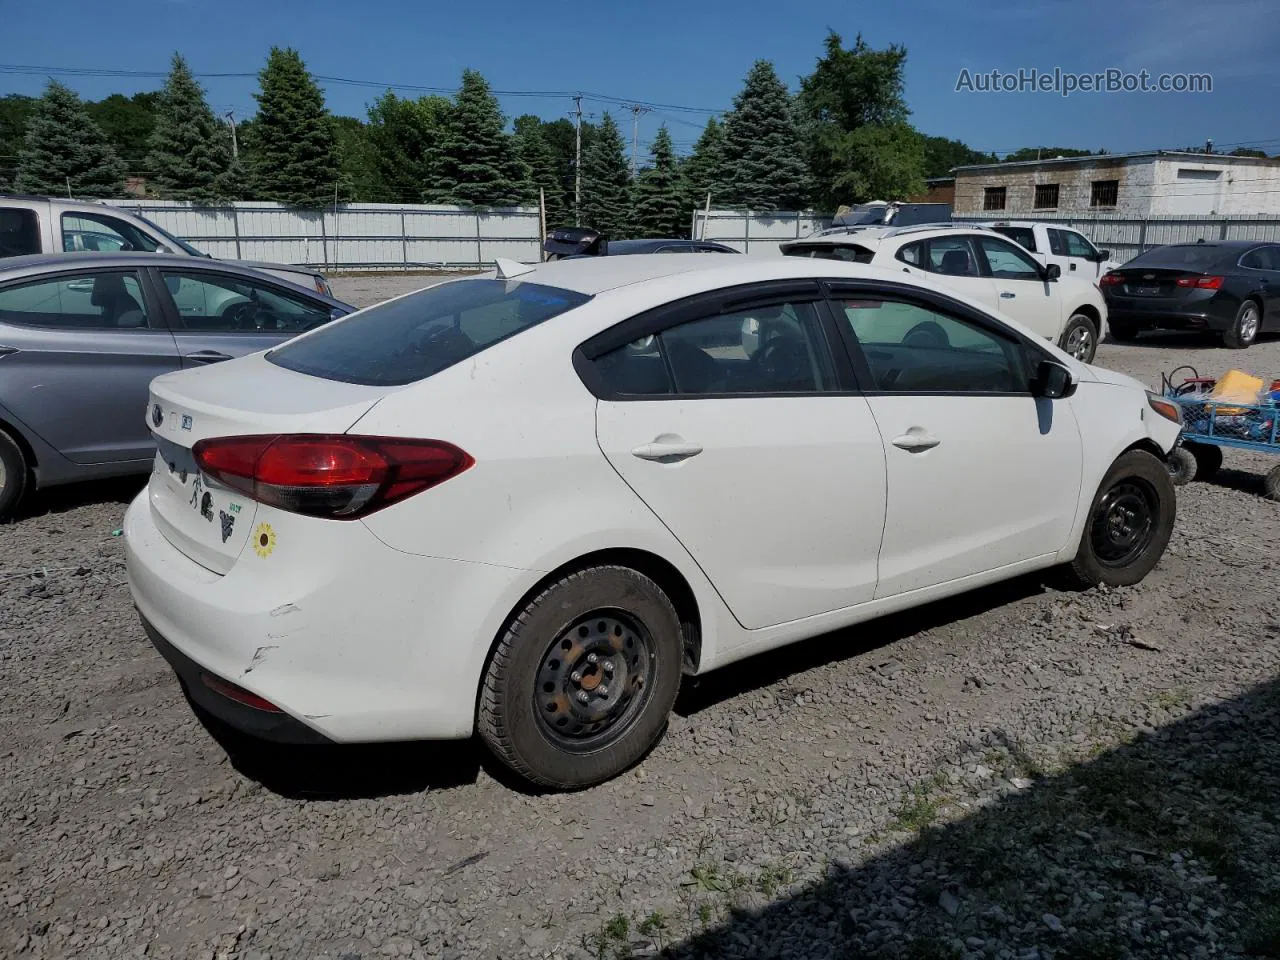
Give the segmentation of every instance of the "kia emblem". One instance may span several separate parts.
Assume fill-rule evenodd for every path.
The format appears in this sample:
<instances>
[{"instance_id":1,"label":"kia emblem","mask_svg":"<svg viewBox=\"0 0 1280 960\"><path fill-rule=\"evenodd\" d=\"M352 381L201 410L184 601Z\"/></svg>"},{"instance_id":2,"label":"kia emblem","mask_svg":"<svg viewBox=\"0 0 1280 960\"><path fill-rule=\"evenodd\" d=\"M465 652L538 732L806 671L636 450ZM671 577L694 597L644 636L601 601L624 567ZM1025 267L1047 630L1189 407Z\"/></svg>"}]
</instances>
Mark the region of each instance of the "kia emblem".
<instances>
[{"instance_id":1,"label":"kia emblem","mask_svg":"<svg viewBox=\"0 0 1280 960\"><path fill-rule=\"evenodd\" d=\"M161 406L158 404L154 404L152 408L151 415L152 422L155 427L158 428L162 425L164 417Z\"/></svg>"}]
</instances>

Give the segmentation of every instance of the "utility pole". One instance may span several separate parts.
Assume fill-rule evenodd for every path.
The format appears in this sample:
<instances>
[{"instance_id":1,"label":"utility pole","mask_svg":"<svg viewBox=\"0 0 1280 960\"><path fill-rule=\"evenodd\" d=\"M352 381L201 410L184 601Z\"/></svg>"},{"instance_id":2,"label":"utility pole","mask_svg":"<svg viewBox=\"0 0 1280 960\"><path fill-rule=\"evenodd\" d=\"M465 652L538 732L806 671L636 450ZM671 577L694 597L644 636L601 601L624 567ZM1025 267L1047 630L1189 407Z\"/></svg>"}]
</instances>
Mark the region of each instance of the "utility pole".
<instances>
[{"instance_id":1,"label":"utility pole","mask_svg":"<svg viewBox=\"0 0 1280 960\"><path fill-rule=\"evenodd\" d=\"M233 160L238 160L238 151L237 130L233 115L233 111L228 110L224 115L228 122L231 133L233 153Z\"/></svg>"},{"instance_id":2,"label":"utility pole","mask_svg":"<svg viewBox=\"0 0 1280 960\"><path fill-rule=\"evenodd\" d=\"M633 129L633 135L631 157L631 177L634 179L636 175L637 165L638 137L638 121L641 114L649 111L649 108L635 104L631 106Z\"/></svg>"},{"instance_id":3,"label":"utility pole","mask_svg":"<svg viewBox=\"0 0 1280 960\"><path fill-rule=\"evenodd\" d=\"M581 187L581 167L582 163L581 140L581 133L582 113L581 106L582 94L573 96L575 104L575 187L574 220L575 226L581 226L580 213Z\"/></svg>"}]
</instances>

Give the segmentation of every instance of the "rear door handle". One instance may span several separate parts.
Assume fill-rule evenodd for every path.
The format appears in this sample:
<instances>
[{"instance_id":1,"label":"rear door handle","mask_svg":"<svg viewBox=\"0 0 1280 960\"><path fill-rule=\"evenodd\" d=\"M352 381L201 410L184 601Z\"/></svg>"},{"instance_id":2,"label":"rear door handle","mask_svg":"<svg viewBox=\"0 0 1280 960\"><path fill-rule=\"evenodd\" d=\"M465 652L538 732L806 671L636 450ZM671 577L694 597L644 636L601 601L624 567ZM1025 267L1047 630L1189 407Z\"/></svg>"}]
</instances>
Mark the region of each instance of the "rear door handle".
<instances>
[{"instance_id":1,"label":"rear door handle","mask_svg":"<svg viewBox=\"0 0 1280 960\"><path fill-rule=\"evenodd\" d=\"M0 357L7 356L19 352L19 349L15 347L0 345Z\"/></svg>"},{"instance_id":2,"label":"rear door handle","mask_svg":"<svg viewBox=\"0 0 1280 960\"><path fill-rule=\"evenodd\" d=\"M1015 293L1008 291L1002 291L999 296L1003 299L1012 299L1016 297Z\"/></svg>"},{"instance_id":3,"label":"rear door handle","mask_svg":"<svg viewBox=\"0 0 1280 960\"><path fill-rule=\"evenodd\" d=\"M208 363L219 362L233 359L231 356L217 351L209 350L205 350L185 355L183 359L189 361L196 363Z\"/></svg>"},{"instance_id":4,"label":"rear door handle","mask_svg":"<svg viewBox=\"0 0 1280 960\"><path fill-rule=\"evenodd\" d=\"M677 438L668 439L660 436L653 441L636 447L631 451L633 456L641 459L666 463L678 462L695 456L702 452L702 446L695 443L690 443Z\"/></svg>"},{"instance_id":5,"label":"rear door handle","mask_svg":"<svg viewBox=\"0 0 1280 960\"><path fill-rule=\"evenodd\" d=\"M893 445L909 452L922 452L934 448L940 444L940 439L933 435L926 432L909 432L892 440Z\"/></svg>"}]
</instances>

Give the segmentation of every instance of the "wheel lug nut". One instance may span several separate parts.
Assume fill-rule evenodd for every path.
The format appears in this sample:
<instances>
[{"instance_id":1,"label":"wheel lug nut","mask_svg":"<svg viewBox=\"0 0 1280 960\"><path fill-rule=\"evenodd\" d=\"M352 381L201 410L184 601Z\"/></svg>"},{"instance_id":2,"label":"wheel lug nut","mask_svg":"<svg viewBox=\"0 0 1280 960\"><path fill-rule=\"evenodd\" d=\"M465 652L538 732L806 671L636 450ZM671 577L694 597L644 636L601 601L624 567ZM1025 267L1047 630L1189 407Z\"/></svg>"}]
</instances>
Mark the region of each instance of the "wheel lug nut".
<instances>
[{"instance_id":1,"label":"wheel lug nut","mask_svg":"<svg viewBox=\"0 0 1280 960\"><path fill-rule=\"evenodd\" d=\"M582 675L579 671L575 671L570 674L572 682L579 683L582 679Z\"/></svg>"},{"instance_id":2,"label":"wheel lug nut","mask_svg":"<svg viewBox=\"0 0 1280 960\"><path fill-rule=\"evenodd\" d=\"M601 697L608 697L609 689L607 685L602 685L597 689Z\"/></svg>"},{"instance_id":3,"label":"wheel lug nut","mask_svg":"<svg viewBox=\"0 0 1280 960\"><path fill-rule=\"evenodd\" d=\"M599 659L597 654L593 653L590 653L587 658L588 663L595 665Z\"/></svg>"},{"instance_id":4,"label":"wheel lug nut","mask_svg":"<svg viewBox=\"0 0 1280 960\"><path fill-rule=\"evenodd\" d=\"M603 668L606 673L611 673L614 671L615 667L613 662L607 659L603 664Z\"/></svg>"},{"instance_id":5,"label":"wheel lug nut","mask_svg":"<svg viewBox=\"0 0 1280 960\"><path fill-rule=\"evenodd\" d=\"M578 692L577 697L578 701L582 703L587 703L589 699L587 692Z\"/></svg>"}]
</instances>

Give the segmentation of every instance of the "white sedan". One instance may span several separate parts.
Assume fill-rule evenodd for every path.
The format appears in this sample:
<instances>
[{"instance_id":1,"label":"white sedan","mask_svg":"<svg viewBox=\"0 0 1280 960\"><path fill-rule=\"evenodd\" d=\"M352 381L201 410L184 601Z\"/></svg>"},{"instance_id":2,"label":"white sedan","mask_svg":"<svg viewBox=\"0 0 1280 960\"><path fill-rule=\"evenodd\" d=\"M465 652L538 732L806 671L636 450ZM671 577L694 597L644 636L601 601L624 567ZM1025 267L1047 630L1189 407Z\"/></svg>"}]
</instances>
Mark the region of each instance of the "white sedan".
<instances>
[{"instance_id":1,"label":"white sedan","mask_svg":"<svg viewBox=\"0 0 1280 960\"><path fill-rule=\"evenodd\" d=\"M125 523L130 586L148 634L175 669L196 709L267 739L342 742L479 737L512 769L540 786L574 789L606 780L641 759L660 737L683 674L700 674L759 652L1017 575L1060 565L1078 584L1135 584L1160 560L1175 520L1175 494L1162 460L1180 433L1177 409L1129 378L1079 363L1014 323L928 281L863 265L797 258L760 259L674 256L593 258L527 266L504 262L486 276L443 283L353 314L265 353L155 379L146 415L159 448L149 486L129 508Z\"/></svg>"}]
</instances>

